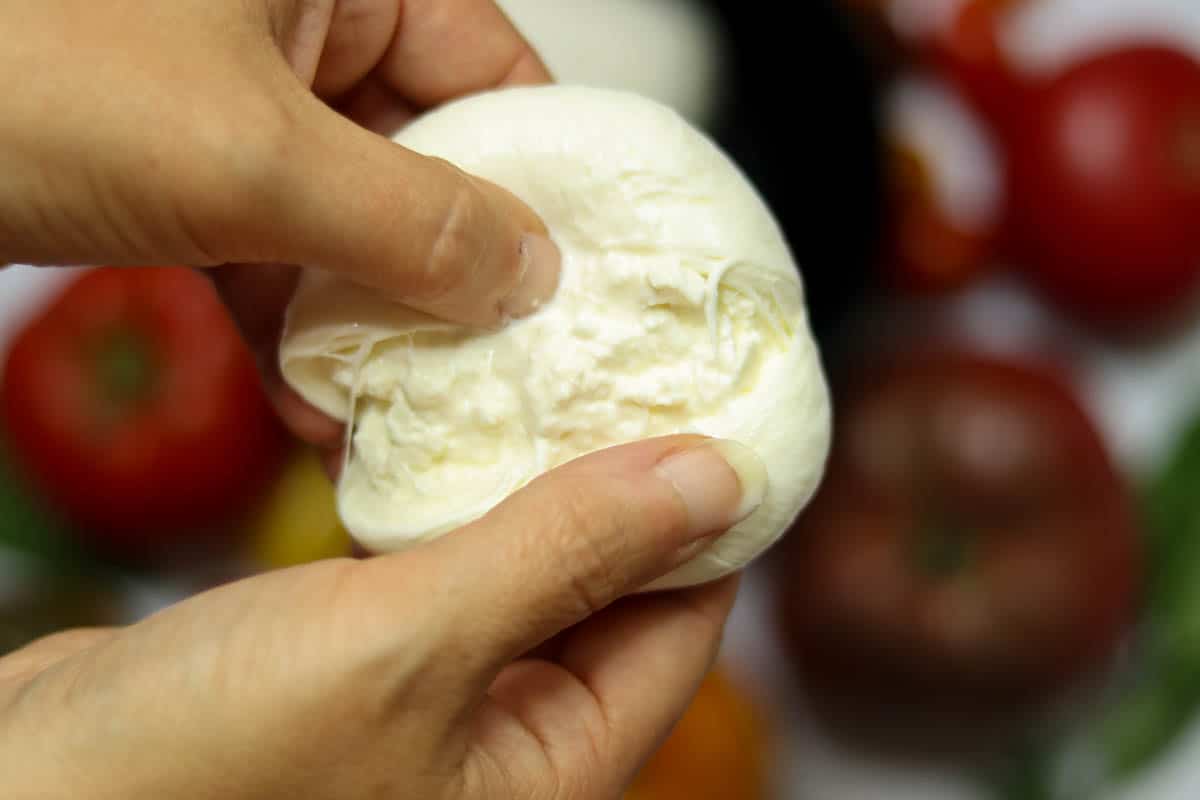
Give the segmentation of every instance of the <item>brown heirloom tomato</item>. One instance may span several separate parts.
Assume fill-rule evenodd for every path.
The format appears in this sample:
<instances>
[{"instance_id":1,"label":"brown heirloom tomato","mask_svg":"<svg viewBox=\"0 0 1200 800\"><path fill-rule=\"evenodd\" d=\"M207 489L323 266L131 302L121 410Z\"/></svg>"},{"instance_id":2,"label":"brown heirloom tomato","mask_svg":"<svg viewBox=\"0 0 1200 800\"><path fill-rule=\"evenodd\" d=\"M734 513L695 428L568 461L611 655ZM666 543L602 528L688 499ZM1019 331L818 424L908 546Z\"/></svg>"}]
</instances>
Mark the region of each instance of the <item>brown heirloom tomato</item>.
<instances>
[{"instance_id":1,"label":"brown heirloom tomato","mask_svg":"<svg viewBox=\"0 0 1200 800\"><path fill-rule=\"evenodd\" d=\"M1065 382L1052 370L977 355L941 354L910 356L862 374L841 402L834 450L823 489L781 549L777 562L782 629L812 693L857 707L951 712L1029 708L1107 659L1134 615L1140 553L1130 498L1098 435Z\"/></svg>"}]
</instances>

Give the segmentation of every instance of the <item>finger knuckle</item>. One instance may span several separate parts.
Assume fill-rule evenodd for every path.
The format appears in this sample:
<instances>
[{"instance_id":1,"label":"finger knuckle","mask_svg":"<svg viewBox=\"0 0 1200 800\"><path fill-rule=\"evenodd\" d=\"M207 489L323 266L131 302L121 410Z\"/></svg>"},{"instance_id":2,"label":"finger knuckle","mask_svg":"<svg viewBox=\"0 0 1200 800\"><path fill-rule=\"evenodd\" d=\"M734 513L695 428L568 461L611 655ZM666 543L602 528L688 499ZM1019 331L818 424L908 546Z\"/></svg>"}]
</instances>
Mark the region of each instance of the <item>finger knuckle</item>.
<instances>
[{"instance_id":1,"label":"finger knuckle","mask_svg":"<svg viewBox=\"0 0 1200 800\"><path fill-rule=\"evenodd\" d=\"M443 800L474 800L478 798L527 797L533 800L539 796L528 785L528 781L519 779L510 763L496 757L485 748L475 748L470 751L470 756L464 762L463 769L455 772L452 779L453 783L447 790Z\"/></svg>"},{"instance_id":2,"label":"finger knuckle","mask_svg":"<svg viewBox=\"0 0 1200 800\"><path fill-rule=\"evenodd\" d=\"M281 98L259 97L252 93L224 113L208 115L194 123L185 145L189 151L186 158L177 159L185 174L176 177L179 185L188 187L189 202L180 206L179 215L201 250L211 254L212 261L237 260L260 260L271 255L263 250L276 233L255 228L268 214L264 211L281 208L299 193L289 184L295 171L293 165L303 160L298 148L302 140L297 109Z\"/></svg>"},{"instance_id":3,"label":"finger knuckle","mask_svg":"<svg viewBox=\"0 0 1200 800\"><path fill-rule=\"evenodd\" d=\"M278 201L280 189L287 187L286 177L291 174L291 166L298 156L297 147L301 141L299 120L295 111L288 103L268 98L252 104L241 113L242 118L219 136L215 144L225 148L232 185L240 189L233 208L238 212L261 211L264 203Z\"/></svg>"},{"instance_id":4,"label":"finger knuckle","mask_svg":"<svg viewBox=\"0 0 1200 800\"><path fill-rule=\"evenodd\" d=\"M615 503L613 508L597 508L594 491L583 488L576 488L560 496L554 517L552 534L557 540L556 551L562 554L562 568L581 613L590 615L600 611L617 597L622 587L621 566L628 558L632 533L627 514Z\"/></svg>"},{"instance_id":5,"label":"finger knuckle","mask_svg":"<svg viewBox=\"0 0 1200 800\"><path fill-rule=\"evenodd\" d=\"M458 294L472 287L475 278L483 269L490 256L490 225L487 203L479 186L454 169L454 184L436 233L432 238L420 272L420 285L416 288L420 299L434 301Z\"/></svg>"},{"instance_id":6,"label":"finger knuckle","mask_svg":"<svg viewBox=\"0 0 1200 800\"><path fill-rule=\"evenodd\" d=\"M611 730L607 720L596 704L589 704L581 711L580 734L577 748L572 750L573 761L569 769L565 767L560 770L560 778L558 782L559 800L583 800L597 796L598 788L598 776L607 776L608 755L611 751Z\"/></svg>"},{"instance_id":7,"label":"finger knuckle","mask_svg":"<svg viewBox=\"0 0 1200 800\"><path fill-rule=\"evenodd\" d=\"M330 64L342 64L348 61L360 62L364 54L377 53L386 48L388 38L395 29L395 16L398 10L395 3L379 3L372 0L343 0L335 5L333 19L322 56L324 62Z\"/></svg>"}]
</instances>

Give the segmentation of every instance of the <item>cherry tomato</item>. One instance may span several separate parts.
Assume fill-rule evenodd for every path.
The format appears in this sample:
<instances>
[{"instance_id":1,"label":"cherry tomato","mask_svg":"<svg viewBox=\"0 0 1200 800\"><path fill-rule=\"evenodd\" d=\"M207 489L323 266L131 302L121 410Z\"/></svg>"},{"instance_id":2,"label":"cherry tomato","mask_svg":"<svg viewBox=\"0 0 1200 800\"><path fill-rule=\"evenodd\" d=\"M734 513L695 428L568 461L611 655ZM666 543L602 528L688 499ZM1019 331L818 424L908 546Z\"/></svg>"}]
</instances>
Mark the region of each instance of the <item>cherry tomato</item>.
<instances>
[{"instance_id":1,"label":"cherry tomato","mask_svg":"<svg viewBox=\"0 0 1200 800\"><path fill-rule=\"evenodd\" d=\"M1134 616L1140 572L1139 540L1130 498L1097 433L1063 379L1049 368L964 353L929 353L895 358L844 391L839 428L824 485L780 550L776 560L781 629L813 694L852 710L943 714L947 720L965 712L1036 710L1049 695L1106 661Z\"/></svg>"},{"instance_id":2,"label":"cherry tomato","mask_svg":"<svg viewBox=\"0 0 1200 800\"><path fill-rule=\"evenodd\" d=\"M981 114L994 125L1004 127L1021 115L1027 84L1003 49L1000 32L1005 17L1028 0L965 0L929 43L926 56L933 68L956 86Z\"/></svg>"},{"instance_id":3,"label":"cherry tomato","mask_svg":"<svg viewBox=\"0 0 1200 800\"><path fill-rule=\"evenodd\" d=\"M883 252L885 271L899 288L925 293L961 288L991 268L1004 211L1004 165L986 127L955 91L940 81L910 76L893 85L886 108L886 132L888 139L888 183L890 202Z\"/></svg>"},{"instance_id":4,"label":"cherry tomato","mask_svg":"<svg viewBox=\"0 0 1200 800\"><path fill-rule=\"evenodd\" d=\"M207 279L185 268L105 268L86 272L20 331L8 352L3 375L3 421L14 456L36 484L82 530L91 544L120 555L145 555L226 524L248 509L276 473L288 440L263 391L254 361Z\"/></svg>"},{"instance_id":5,"label":"cherry tomato","mask_svg":"<svg viewBox=\"0 0 1200 800\"><path fill-rule=\"evenodd\" d=\"M876 2L842 0L862 17L885 29L903 55L901 59L937 75L954 86L990 123L1000 125L1020 113L1027 82L1005 49L1002 37L1003 26L1011 13L1026 4L1027 0L881 0Z\"/></svg>"},{"instance_id":6,"label":"cherry tomato","mask_svg":"<svg viewBox=\"0 0 1200 800\"><path fill-rule=\"evenodd\" d=\"M1113 51L1073 65L1040 89L1019 134L1010 143L1016 178L1011 207L1031 276L1057 303L1091 321L1129 327L1182 309L1196 289L1200 270L1200 64L1184 54L1155 46L1139 46Z\"/></svg>"},{"instance_id":7,"label":"cherry tomato","mask_svg":"<svg viewBox=\"0 0 1200 800\"><path fill-rule=\"evenodd\" d=\"M892 145L889 157L889 174L892 215L888 222L885 252L886 266L896 285L909 291L938 292L960 288L985 272L991 255L994 232L990 227L969 231L954 223L940 206L923 156L902 145Z\"/></svg>"}]
</instances>

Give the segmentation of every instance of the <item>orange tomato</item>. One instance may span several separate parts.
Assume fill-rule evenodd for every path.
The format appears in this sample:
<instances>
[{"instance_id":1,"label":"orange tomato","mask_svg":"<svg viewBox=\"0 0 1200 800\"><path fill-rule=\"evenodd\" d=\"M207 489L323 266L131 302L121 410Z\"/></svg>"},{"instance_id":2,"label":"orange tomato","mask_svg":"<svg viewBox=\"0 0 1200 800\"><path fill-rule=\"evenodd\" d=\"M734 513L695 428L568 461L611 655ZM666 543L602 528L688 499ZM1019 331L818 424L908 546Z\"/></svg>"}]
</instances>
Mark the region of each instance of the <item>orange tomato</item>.
<instances>
[{"instance_id":1,"label":"orange tomato","mask_svg":"<svg viewBox=\"0 0 1200 800\"><path fill-rule=\"evenodd\" d=\"M708 676L686 714L663 746L644 767L625 800L755 800L767 796L768 748L770 738L764 721L748 697L718 668Z\"/></svg>"}]
</instances>

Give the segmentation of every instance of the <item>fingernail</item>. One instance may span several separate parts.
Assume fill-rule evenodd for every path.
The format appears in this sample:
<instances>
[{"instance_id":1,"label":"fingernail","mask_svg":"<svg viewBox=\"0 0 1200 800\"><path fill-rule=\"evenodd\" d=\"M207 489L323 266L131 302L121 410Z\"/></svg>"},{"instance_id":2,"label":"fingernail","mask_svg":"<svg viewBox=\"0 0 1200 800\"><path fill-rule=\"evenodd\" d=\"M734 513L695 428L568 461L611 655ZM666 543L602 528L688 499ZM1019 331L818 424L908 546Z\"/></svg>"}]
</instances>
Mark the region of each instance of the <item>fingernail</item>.
<instances>
[{"instance_id":1,"label":"fingernail","mask_svg":"<svg viewBox=\"0 0 1200 800\"><path fill-rule=\"evenodd\" d=\"M524 317L532 313L552 297L558 285L561 262L561 252L551 239L537 234L526 234L521 242L520 255L522 261L520 278L514 291L500 303L501 315L506 318Z\"/></svg>"},{"instance_id":2,"label":"fingernail","mask_svg":"<svg viewBox=\"0 0 1200 800\"><path fill-rule=\"evenodd\" d=\"M700 555L710 547L716 540L720 538L721 534L715 534L702 537L702 538L691 542L678 549L674 554L675 564L680 565L688 563Z\"/></svg>"},{"instance_id":3,"label":"fingernail","mask_svg":"<svg viewBox=\"0 0 1200 800\"><path fill-rule=\"evenodd\" d=\"M656 466L657 473L671 482L688 508L690 539L696 539L722 532L744 519L762 504L767 490L767 475L765 466L753 450L735 441L714 439L666 458Z\"/></svg>"}]
</instances>

